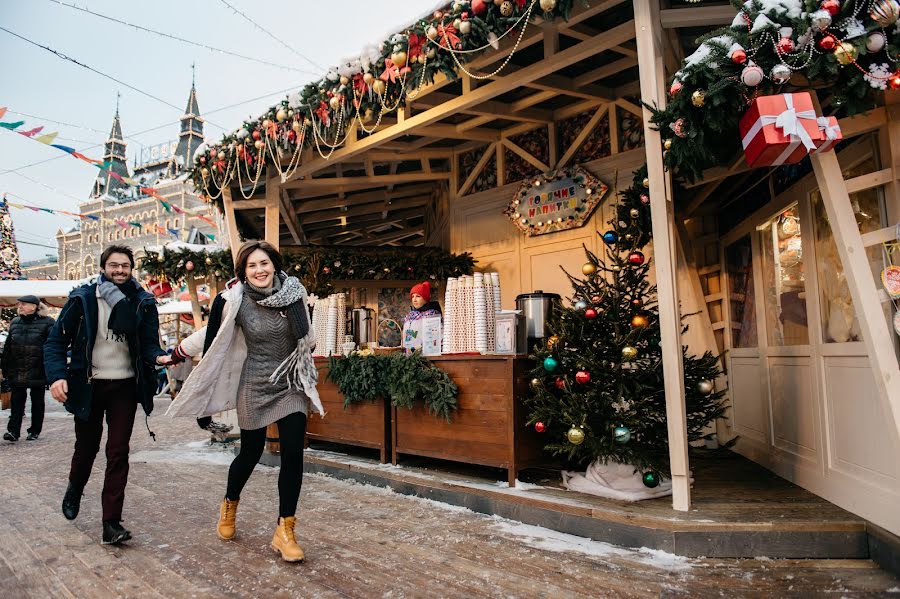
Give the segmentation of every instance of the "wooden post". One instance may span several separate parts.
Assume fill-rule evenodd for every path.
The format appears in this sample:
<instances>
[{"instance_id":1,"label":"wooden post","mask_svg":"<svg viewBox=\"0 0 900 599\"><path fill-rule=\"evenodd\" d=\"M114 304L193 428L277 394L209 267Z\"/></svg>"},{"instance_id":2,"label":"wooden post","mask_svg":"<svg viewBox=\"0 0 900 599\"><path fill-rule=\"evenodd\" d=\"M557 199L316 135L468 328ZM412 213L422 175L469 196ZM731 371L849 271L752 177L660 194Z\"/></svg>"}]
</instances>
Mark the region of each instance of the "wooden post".
<instances>
[{"instance_id":1,"label":"wooden post","mask_svg":"<svg viewBox=\"0 0 900 599\"><path fill-rule=\"evenodd\" d=\"M191 302L193 321L195 330L197 330L203 326L203 323L201 307L199 301L197 285L195 278L189 275L186 280Z\"/></svg>"},{"instance_id":2,"label":"wooden post","mask_svg":"<svg viewBox=\"0 0 900 599\"><path fill-rule=\"evenodd\" d=\"M265 193L265 240L272 244L276 249L280 249L280 209L279 205L280 199L280 185L277 176L267 178Z\"/></svg>"},{"instance_id":3,"label":"wooden post","mask_svg":"<svg viewBox=\"0 0 900 599\"><path fill-rule=\"evenodd\" d=\"M226 188L222 192L224 217L228 234L228 239L233 259L237 257L237 251L240 246L241 242L236 223L236 216L230 188Z\"/></svg>"},{"instance_id":4,"label":"wooden post","mask_svg":"<svg viewBox=\"0 0 900 599\"><path fill-rule=\"evenodd\" d=\"M836 154L832 151L810 155L816 178L852 299L854 308L859 320L863 339L880 397L887 401L893 415L895 426L900 434L900 372L894 350L891 328L887 324L878 298L879 294L872 276L870 266Z\"/></svg>"},{"instance_id":5,"label":"wooden post","mask_svg":"<svg viewBox=\"0 0 900 599\"><path fill-rule=\"evenodd\" d=\"M651 206L653 245L658 294L668 437L673 494L673 509L686 512L691 506L686 413L684 391L680 317L677 284L675 275L676 255L674 244L674 212L671 194L670 176L665 170L662 157L663 151L660 133L652 128L650 121L651 113L644 107L643 116ZM634 10L641 93L644 102L664 108L666 103L661 30L659 18L659 3L652 0L634 0Z\"/></svg>"}]
</instances>

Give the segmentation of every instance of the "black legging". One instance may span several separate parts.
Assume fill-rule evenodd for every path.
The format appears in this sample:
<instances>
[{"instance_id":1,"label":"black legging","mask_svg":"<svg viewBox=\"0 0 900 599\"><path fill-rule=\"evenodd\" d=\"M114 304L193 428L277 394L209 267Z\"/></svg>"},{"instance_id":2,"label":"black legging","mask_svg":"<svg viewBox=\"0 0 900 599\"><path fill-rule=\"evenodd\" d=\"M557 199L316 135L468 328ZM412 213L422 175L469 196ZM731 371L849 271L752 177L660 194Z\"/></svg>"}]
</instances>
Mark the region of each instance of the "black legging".
<instances>
[{"instance_id":1,"label":"black legging","mask_svg":"<svg viewBox=\"0 0 900 599\"><path fill-rule=\"evenodd\" d=\"M301 488L303 468L303 450L307 419L305 414L296 412L277 421L281 453L281 465L278 482L279 496L279 517L291 517L295 514ZM266 428L251 430L241 429L241 445L239 453L232 462L229 470L226 494L228 500L239 500L241 492L263 452L266 439Z\"/></svg>"}]
</instances>

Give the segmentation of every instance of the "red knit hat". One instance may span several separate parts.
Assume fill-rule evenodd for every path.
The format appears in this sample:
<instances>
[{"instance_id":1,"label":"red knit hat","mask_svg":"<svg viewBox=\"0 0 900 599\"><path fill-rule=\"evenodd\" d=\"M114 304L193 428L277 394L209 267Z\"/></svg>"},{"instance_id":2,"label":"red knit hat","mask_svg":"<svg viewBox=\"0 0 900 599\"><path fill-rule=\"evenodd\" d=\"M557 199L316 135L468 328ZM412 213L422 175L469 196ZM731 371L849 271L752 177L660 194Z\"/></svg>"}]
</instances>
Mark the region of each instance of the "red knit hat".
<instances>
[{"instance_id":1,"label":"red knit hat","mask_svg":"<svg viewBox=\"0 0 900 599\"><path fill-rule=\"evenodd\" d=\"M427 302L431 301L431 291L429 282L425 281L425 282L420 283L413 286L410 291L410 297L414 294L418 294Z\"/></svg>"}]
</instances>

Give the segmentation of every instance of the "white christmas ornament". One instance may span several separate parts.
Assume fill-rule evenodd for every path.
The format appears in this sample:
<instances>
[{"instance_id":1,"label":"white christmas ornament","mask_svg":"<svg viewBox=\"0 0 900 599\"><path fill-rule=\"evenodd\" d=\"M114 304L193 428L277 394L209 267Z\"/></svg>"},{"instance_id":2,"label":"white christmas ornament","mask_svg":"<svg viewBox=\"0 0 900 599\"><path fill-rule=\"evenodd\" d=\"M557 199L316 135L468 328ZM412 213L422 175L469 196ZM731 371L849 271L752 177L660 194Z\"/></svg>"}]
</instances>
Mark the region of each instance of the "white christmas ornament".
<instances>
[{"instance_id":1,"label":"white christmas ornament","mask_svg":"<svg viewBox=\"0 0 900 599\"><path fill-rule=\"evenodd\" d=\"M741 77L742 82L749 87L755 87L763 81L764 75L763 70L758 65L751 63L742 70Z\"/></svg>"},{"instance_id":2,"label":"white christmas ornament","mask_svg":"<svg viewBox=\"0 0 900 599\"><path fill-rule=\"evenodd\" d=\"M771 78L778 84L784 84L790 79L791 75L791 71L789 67L783 63L779 63L774 66L770 74Z\"/></svg>"},{"instance_id":3,"label":"white christmas ornament","mask_svg":"<svg viewBox=\"0 0 900 599\"><path fill-rule=\"evenodd\" d=\"M818 30L823 31L827 29L832 24L832 18L829 12L823 9L814 12L811 14L810 19L811 25Z\"/></svg>"},{"instance_id":4,"label":"white christmas ornament","mask_svg":"<svg viewBox=\"0 0 900 599\"><path fill-rule=\"evenodd\" d=\"M866 40L866 47L869 53L876 53L883 49L886 44L886 39L884 34L879 31L870 33Z\"/></svg>"}]
</instances>

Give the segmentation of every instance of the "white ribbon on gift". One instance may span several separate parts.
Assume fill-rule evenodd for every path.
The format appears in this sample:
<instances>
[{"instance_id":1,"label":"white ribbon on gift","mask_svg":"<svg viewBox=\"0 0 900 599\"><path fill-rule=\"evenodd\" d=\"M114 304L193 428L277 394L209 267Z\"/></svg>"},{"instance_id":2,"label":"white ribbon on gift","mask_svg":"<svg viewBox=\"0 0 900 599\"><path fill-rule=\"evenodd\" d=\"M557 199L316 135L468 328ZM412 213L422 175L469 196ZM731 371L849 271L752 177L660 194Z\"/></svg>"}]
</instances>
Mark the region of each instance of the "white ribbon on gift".
<instances>
[{"instance_id":1,"label":"white ribbon on gift","mask_svg":"<svg viewBox=\"0 0 900 599\"><path fill-rule=\"evenodd\" d=\"M836 121L834 125L830 125L830 119L827 117L817 117L817 123L820 131L824 133L826 140L817 148L815 152L818 153L829 151L834 145L840 133L840 127Z\"/></svg>"},{"instance_id":2,"label":"white ribbon on gift","mask_svg":"<svg viewBox=\"0 0 900 599\"><path fill-rule=\"evenodd\" d=\"M803 125L802 120L810 120L818 122L816 114L814 110L797 111L794 107L793 94L782 94L786 104L786 109L778 115L761 115L742 139L743 148L746 150L754 138L765 126L775 124L776 129L781 129L784 135L789 138L790 143L778 158L772 162L772 166L781 165L789 158L801 143L810 151L814 150L816 146L810 135Z\"/></svg>"}]
</instances>

